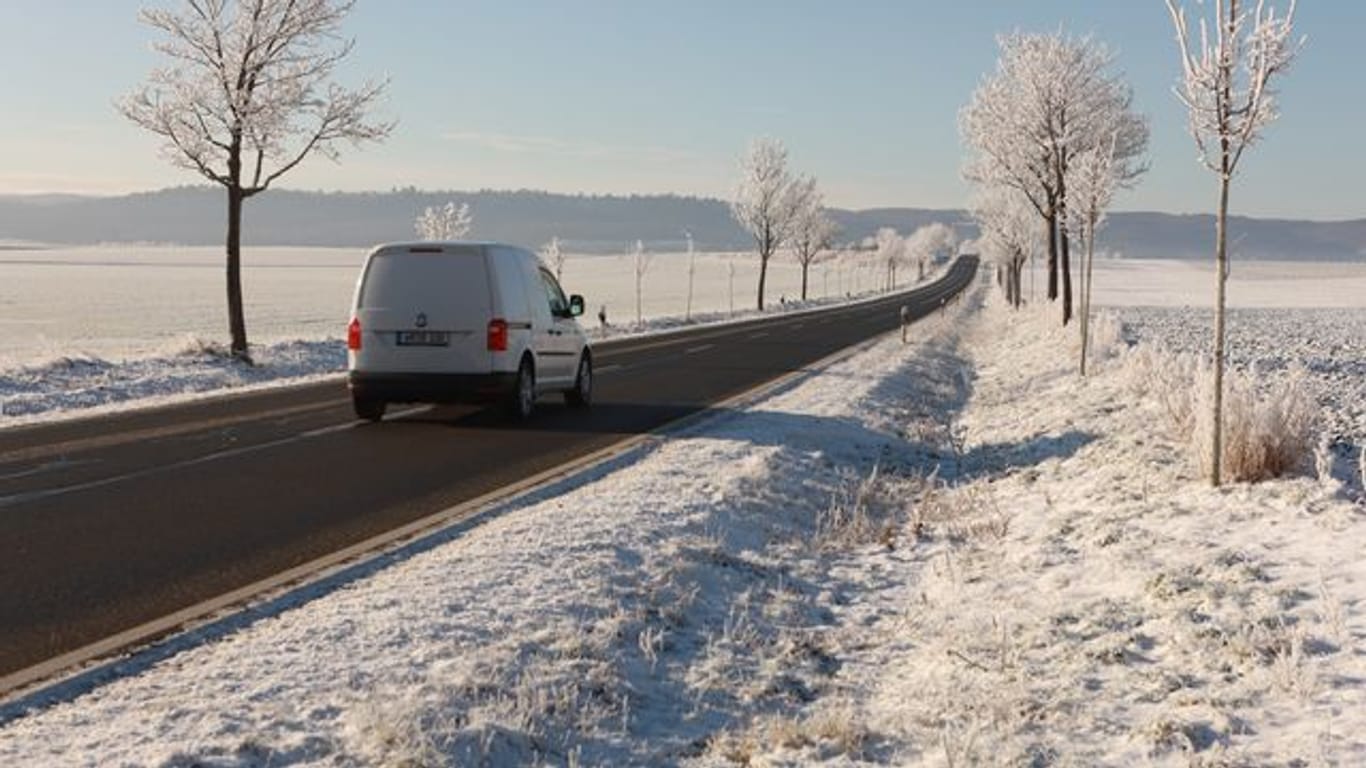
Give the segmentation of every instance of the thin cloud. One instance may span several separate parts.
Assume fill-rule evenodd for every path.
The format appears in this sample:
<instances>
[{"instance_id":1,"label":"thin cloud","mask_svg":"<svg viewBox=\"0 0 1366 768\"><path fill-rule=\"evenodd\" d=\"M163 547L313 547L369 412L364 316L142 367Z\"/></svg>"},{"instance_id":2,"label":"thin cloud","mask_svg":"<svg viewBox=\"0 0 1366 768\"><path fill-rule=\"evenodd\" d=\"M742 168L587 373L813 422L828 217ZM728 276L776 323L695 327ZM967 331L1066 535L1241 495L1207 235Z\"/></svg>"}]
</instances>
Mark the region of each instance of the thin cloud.
<instances>
[{"instance_id":1,"label":"thin cloud","mask_svg":"<svg viewBox=\"0 0 1366 768\"><path fill-rule=\"evenodd\" d=\"M696 160L700 155L689 151L663 147L611 145L585 142L573 142L552 137L469 131L455 131L442 134L444 140L474 145L495 151L522 154L540 154L579 158L597 158L616 157L670 161Z\"/></svg>"}]
</instances>

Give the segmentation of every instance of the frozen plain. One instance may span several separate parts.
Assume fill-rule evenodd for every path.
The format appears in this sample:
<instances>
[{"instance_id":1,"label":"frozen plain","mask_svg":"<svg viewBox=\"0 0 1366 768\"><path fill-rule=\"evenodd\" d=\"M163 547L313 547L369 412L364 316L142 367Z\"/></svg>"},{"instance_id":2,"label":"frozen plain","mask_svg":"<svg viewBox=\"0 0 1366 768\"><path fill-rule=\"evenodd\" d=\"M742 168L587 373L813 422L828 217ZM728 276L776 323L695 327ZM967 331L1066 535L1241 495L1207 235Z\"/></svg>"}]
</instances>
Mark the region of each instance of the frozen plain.
<instances>
[{"instance_id":1,"label":"frozen plain","mask_svg":"<svg viewBox=\"0 0 1366 768\"><path fill-rule=\"evenodd\" d=\"M9 764L271 765L505 762L846 764L857 760L940 766L1014 761L1074 764L1358 764L1366 756L1366 566L1358 556L1366 536L1366 506L1359 483L1296 477L1212 491L1200 481L1150 403L1135 399L1121 334L1109 333L1095 375L1081 382L1072 371L1073 339L1045 309L1014 315L989 298L985 310L928 320L909 347L887 340L747 409L669 438L560 495L495 510L486 523L315 601L0 729L0 759Z\"/></svg>"}]
</instances>

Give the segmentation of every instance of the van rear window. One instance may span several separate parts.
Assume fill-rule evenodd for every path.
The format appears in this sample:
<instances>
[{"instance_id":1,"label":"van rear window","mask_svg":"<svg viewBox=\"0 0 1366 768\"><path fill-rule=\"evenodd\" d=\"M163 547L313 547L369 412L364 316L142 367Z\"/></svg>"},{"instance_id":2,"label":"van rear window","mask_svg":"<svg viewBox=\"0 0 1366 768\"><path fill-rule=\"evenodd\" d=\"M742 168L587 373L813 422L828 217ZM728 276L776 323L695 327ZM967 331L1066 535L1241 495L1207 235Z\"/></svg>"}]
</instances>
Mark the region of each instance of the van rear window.
<instances>
[{"instance_id":1,"label":"van rear window","mask_svg":"<svg viewBox=\"0 0 1366 768\"><path fill-rule=\"evenodd\" d=\"M423 305L434 306L451 302L472 304L478 306L487 304L488 285L481 251L474 249L464 251L448 249L437 253L394 251L382 251L372 256L366 269L359 300L360 308L401 307Z\"/></svg>"}]
</instances>

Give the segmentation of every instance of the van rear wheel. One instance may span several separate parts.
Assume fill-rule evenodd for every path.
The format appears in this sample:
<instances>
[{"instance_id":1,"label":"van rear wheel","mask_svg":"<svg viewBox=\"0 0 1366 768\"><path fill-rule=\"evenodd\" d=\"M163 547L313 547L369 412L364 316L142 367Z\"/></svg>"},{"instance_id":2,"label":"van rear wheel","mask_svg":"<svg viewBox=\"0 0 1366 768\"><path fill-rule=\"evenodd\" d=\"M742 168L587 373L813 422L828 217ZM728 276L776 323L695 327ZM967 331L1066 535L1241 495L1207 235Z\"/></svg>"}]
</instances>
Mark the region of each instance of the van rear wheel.
<instances>
[{"instance_id":1,"label":"van rear wheel","mask_svg":"<svg viewBox=\"0 0 1366 768\"><path fill-rule=\"evenodd\" d=\"M530 359L524 357L521 362L508 406L509 415L515 422L523 422L529 419L533 410L536 397L535 392L535 379L534 368Z\"/></svg>"},{"instance_id":2,"label":"van rear wheel","mask_svg":"<svg viewBox=\"0 0 1366 768\"><path fill-rule=\"evenodd\" d=\"M591 358L585 353L581 358L573 389L565 390L564 394L567 405L574 408L588 408L592 403L593 377Z\"/></svg>"},{"instance_id":3,"label":"van rear wheel","mask_svg":"<svg viewBox=\"0 0 1366 768\"><path fill-rule=\"evenodd\" d=\"M386 410L386 403L383 401L355 396L353 396L353 408L357 417L367 421L376 422L381 420Z\"/></svg>"}]
</instances>

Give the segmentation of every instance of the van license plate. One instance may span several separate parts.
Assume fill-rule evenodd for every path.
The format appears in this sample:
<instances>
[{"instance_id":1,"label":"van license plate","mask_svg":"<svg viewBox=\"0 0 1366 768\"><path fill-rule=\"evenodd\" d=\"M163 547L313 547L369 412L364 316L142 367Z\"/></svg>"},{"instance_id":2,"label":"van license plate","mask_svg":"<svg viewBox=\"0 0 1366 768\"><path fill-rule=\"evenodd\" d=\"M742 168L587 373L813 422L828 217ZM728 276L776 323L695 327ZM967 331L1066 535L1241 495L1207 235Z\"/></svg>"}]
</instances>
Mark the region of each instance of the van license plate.
<instances>
[{"instance_id":1,"label":"van license plate","mask_svg":"<svg viewBox=\"0 0 1366 768\"><path fill-rule=\"evenodd\" d=\"M449 333L440 331L398 331L396 341L399 346L449 346Z\"/></svg>"}]
</instances>

